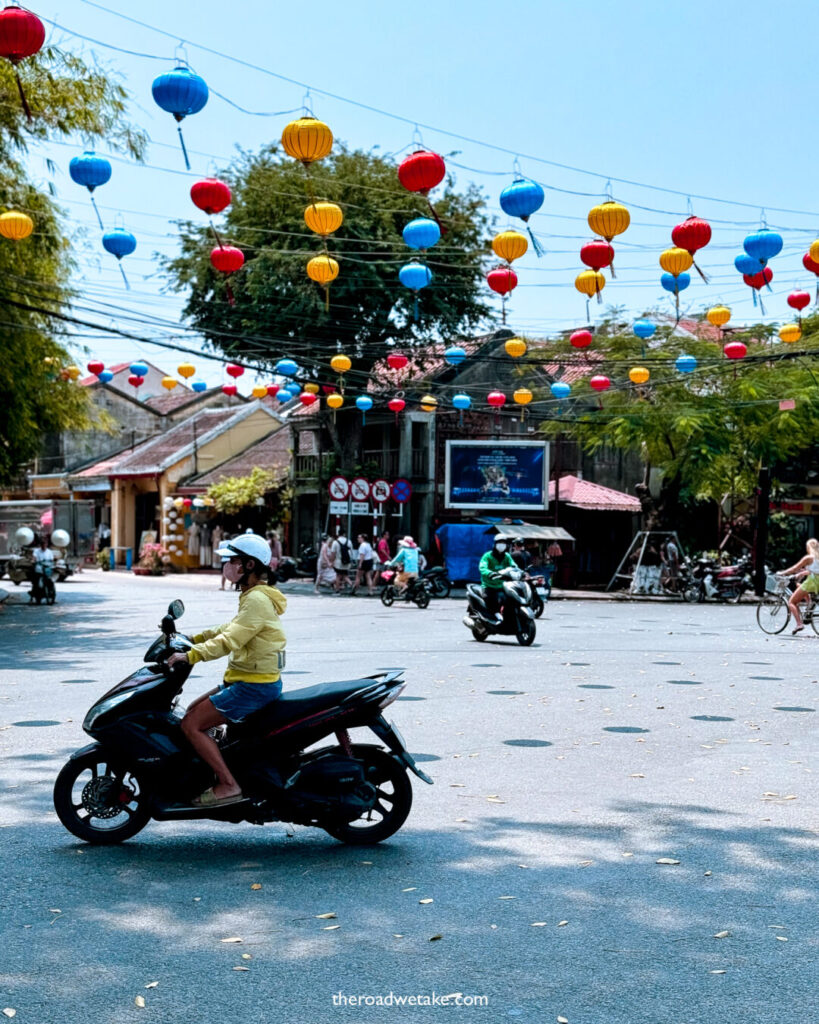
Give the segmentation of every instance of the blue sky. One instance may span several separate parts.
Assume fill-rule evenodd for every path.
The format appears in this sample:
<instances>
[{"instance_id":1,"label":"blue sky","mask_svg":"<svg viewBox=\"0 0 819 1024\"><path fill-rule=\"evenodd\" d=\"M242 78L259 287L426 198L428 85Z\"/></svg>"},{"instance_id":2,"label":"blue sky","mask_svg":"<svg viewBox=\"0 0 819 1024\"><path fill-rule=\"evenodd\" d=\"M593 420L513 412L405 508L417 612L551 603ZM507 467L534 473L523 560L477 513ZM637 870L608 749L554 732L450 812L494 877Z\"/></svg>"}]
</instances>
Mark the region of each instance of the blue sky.
<instances>
[{"instance_id":1,"label":"blue sky","mask_svg":"<svg viewBox=\"0 0 819 1024\"><path fill-rule=\"evenodd\" d=\"M632 227L615 243L617 278L606 287L604 299L637 314L658 305L671 313L673 300L659 287L658 256L689 207L713 223L713 242L697 259L713 279L706 286L694 274L682 307L697 312L720 300L732 306L735 323L760 318L732 263L745 235L759 225L761 208L786 240L783 253L772 261L773 293L764 295L769 320L790 319L785 297L796 286L813 290L815 279L802 269L801 256L819 232L819 199L816 195L815 56L818 5L811 2L637 2L519 0L513 6L481 0L402 4L357 0L344 4L315 0L309 6L246 0L230 5L214 0L141 1L103 0L104 6L159 28L174 39L134 25L81 0L51 0L33 9L71 31L51 29L55 42L95 55L119 74L134 98L131 116L152 138L145 168L115 161L113 179L96 194L107 225L118 214L139 239L139 249L125 264L133 289L125 292L115 262L99 246L99 230L86 194L68 179L67 162L83 144L34 149L29 159L34 173L46 181L45 156L51 156L61 168L55 183L66 210L88 298L177 320L181 298L164 294L153 254L175 251L175 218L199 217L188 196L190 183L228 163L237 146L252 150L278 136L291 115L260 117L242 114L216 97L183 125L194 170L186 174L172 118L155 107L149 90L154 75L171 66L178 42L184 40L192 67L216 90L249 110L283 111L301 107L305 89L197 49L197 43L312 86L312 108L348 145L394 153L409 149L417 121L426 146L445 154L458 183L482 185L502 227L509 223L498 207L498 193L511 179L515 153L525 174L547 186L546 202L532 224L548 251L540 261L531 252L515 265L521 282L510 303L509 323L522 333L538 336L585 322L584 301L573 288L582 243L592 237L584 218L612 180L613 195L632 210ZM109 363L141 356L169 368L178 360L156 348L105 338L89 344L93 353ZM156 60L127 55L78 38L76 34L165 59ZM408 123L323 95L321 89L408 119ZM220 366L202 359L196 364L210 384L222 381ZM680 195L624 182L661 186Z\"/></svg>"}]
</instances>

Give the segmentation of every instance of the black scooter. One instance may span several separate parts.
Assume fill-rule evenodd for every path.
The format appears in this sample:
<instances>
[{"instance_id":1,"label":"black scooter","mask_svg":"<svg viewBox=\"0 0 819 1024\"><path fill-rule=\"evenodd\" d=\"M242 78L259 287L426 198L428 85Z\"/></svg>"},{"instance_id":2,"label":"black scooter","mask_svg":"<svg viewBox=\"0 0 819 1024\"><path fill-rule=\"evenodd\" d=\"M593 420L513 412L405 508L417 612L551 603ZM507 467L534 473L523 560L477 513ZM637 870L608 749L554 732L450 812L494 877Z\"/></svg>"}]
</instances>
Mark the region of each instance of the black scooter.
<instances>
[{"instance_id":1,"label":"black scooter","mask_svg":"<svg viewBox=\"0 0 819 1024\"><path fill-rule=\"evenodd\" d=\"M493 575L503 583L499 594L500 612L496 616L488 611L481 585L468 584L466 589L468 602L467 613L462 622L471 630L475 640L483 642L491 635L514 635L521 646L529 646L534 642L536 634L535 617L531 606L532 592L530 584L524 580L524 573L521 569L506 568Z\"/></svg>"},{"instance_id":2,"label":"black scooter","mask_svg":"<svg viewBox=\"0 0 819 1024\"><path fill-rule=\"evenodd\" d=\"M377 843L398 831L408 816L413 798L407 769L429 784L433 782L415 763L397 729L381 715L406 687L398 670L352 680L321 684L288 692L239 724L227 724L217 742L245 797L241 802L209 809L194 806L191 801L213 783L212 771L198 758L182 732L175 702L191 669L185 662L167 667L170 654L190 649L191 641L175 631L175 620L185 611L181 601L173 601L161 623L162 635L148 648L143 666L106 693L87 713L82 727L96 741L75 752L59 774L54 787L54 806L63 825L76 837L93 844L114 844L135 836L150 820L205 819L259 824L279 820L321 828L342 842L359 845ZM348 728L368 726L390 752L375 744L351 744ZM305 752L306 748L335 733L336 744Z\"/></svg>"}]
</instances>

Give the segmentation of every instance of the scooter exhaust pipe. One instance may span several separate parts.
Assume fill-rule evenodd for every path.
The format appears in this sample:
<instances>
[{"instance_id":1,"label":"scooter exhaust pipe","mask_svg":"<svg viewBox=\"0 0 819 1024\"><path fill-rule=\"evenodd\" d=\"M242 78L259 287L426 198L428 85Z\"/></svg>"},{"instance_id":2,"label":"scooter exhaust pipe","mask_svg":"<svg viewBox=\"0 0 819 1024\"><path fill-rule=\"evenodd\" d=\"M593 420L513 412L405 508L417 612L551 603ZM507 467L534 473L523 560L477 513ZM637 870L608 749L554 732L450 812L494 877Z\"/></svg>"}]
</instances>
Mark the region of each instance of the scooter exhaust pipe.
<instances>
[{"instance_id":1,"label":"scooter exhaust pipe","mask_svg":"<svg viewBox=\"0 0 819 1024\"><path fill-rule=\"evenodd\" d=\"M472 619L468 614L464 616L462 621L464 625L471 629L475 627L476 624L474 619Z\"/></svg>"}]
</instances>

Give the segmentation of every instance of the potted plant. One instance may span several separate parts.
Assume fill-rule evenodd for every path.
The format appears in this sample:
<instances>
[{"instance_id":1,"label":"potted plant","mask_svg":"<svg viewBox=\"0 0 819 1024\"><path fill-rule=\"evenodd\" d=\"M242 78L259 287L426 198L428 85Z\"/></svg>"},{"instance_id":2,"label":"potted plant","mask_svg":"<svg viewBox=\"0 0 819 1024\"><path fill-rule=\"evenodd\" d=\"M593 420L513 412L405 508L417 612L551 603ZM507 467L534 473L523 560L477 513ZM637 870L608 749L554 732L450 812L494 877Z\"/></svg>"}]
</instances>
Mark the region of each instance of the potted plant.
<instances>
[{"instance_id":1,"label":"potted plant","mask_svg":"<svg viewBox=\"0 0 819 1024\"><path fill-rule=\"evenodd\" d=\"M166 564L164 560L168 553L161 543L148 543L143 545L141 550L138 564L134 567L133 572L137 575L161 575L164 573Z\"/></svg>"}]
</instances>

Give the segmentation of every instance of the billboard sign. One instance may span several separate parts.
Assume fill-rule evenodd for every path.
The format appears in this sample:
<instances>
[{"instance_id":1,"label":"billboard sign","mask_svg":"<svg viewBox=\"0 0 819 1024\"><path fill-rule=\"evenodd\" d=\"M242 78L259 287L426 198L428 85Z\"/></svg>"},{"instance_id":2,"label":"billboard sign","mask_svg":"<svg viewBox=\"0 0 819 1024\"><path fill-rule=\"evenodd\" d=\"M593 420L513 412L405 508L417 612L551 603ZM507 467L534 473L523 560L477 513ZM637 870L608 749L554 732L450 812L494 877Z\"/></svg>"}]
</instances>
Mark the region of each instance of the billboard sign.
<instances>
[{"instance_id":1,"label":"billboard sign","mask_svg":"<svg viewBox=\"0 0 819 1024\"><path fill-rule=\"evenodd\" d=\"M480 509L488 512L505 509L545 511L548 507L549 442L533 441L466 441L448 440L446 446L445 507L456 509Z\"/></svg>"}]
</instances>

